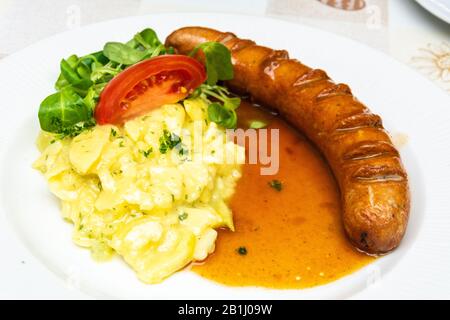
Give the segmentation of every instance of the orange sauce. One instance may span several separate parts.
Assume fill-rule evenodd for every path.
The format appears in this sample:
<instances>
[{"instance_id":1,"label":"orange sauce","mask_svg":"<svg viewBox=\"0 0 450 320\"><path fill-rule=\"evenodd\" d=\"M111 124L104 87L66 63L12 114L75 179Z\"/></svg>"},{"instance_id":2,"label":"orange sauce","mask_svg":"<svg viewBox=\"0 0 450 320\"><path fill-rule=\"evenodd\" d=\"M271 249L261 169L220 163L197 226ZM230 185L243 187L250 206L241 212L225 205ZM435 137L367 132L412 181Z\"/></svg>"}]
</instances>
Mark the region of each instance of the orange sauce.
<instances>
[{"instance_id":1,"label":"orange sauce","mask_svg":"<svg viewBox=\"0 0 450 320\"><path fill-rule=\"evenodd\" d=\"M244 164L243 173L230 204L234 214L235 232L223 229L219 231L215 252L203 262L194 266L192 271L217 282L233 286L258 286L283 289L312 287L330 282L353 272L373 261L375 259L355 250L345 237L341 219L340 197L339 191L328 165L312 144L302 135L280 118L248 103L243 103L238 110L239 127L246 127L251 119L262 120L270 123L268 128L278 128L280 132L280 165L278 173L273 176L260 176L260 164ZM282 183L282 188L279 192L268 184L275 179Z\"/></svg>"}]
</instances>

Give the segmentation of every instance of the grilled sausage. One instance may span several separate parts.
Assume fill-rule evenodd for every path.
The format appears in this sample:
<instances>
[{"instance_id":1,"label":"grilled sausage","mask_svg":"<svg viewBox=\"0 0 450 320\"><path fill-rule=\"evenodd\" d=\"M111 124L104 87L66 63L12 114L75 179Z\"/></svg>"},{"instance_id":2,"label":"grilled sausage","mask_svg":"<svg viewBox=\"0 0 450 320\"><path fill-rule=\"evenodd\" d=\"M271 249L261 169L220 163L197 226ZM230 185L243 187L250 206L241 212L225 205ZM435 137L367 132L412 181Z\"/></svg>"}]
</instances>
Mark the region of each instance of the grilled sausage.
<instances>
[{"instance_id":1,"label":"grilled sausage","mask_svg":"<svg viewBox=\"0 0 450 320\"><path fill-rule=\"evenodd\" d=\"M389 252L398 246L405 232L409 214L409 190L407 177L398 152L383 127L381 119L355 98L347 85L334 83L323 70L312 69L289 57L287 52L256 45L253 41L240 39L231 33L224 33L211 29L199 27L186 27L175 31L166 39L166 45L174 47L177 52L187 54L200 43L211 41L221 42L231 50L234 69L234 79L226 83L231 89L240 93L247 93L256 101L273 108L317 145L327 160L339 185L342 199L344 228L350 241L359 249L370 254L381 254Z\"/></svg>"}]
</instances>

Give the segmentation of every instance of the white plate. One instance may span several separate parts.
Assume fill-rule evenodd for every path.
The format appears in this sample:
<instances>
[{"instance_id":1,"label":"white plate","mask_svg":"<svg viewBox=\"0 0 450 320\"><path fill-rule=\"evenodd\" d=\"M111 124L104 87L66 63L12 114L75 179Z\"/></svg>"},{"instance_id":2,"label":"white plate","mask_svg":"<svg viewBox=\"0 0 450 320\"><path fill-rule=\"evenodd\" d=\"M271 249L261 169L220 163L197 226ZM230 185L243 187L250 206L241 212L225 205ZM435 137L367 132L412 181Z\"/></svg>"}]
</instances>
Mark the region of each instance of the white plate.
<instances>
[{"instance_id":1,"label":"white plate","mask_svg":"<svg viewBox=\"0 0 450 320\"><path fill-rule=\"evenodd\" d=\"M258 17L211 14L163 14L110 21L57 35L35 44L0 62L0 84L2 113L0 163L1 200L0 207L0 243L2 256L0 266L0 296L7 297L105 297L128 298L315 298L387 298L450 297L450 204L450 159L449 143L450 135L450 98L430 82L387 56L347 39L295 24ZM58 203L48 190L46 183L39 173L31 169L31 164L38 154L34 144L38 129L37 111L41 100L52 91L60 59L74 53L82 54L100 49L106 41L125 41L139 30L149 26L155 29L162 39L171 31L184 25L202 25L235 32L242 37L247 37L267 46L288 49L291 55L312 66L324 68L335 80L349 83L358 97L382 116L388 129L394 134L406 134L410 141L400 149L411 180L412 208L409 228L401 247L393 253L380 259L368 267L331 284L307 290L270 290L259 288L234 288L218 285L187 271L181 272L159 285L145 285L138 281L133 272L118 259L109 263L98 264L90 259L88 251L76 247L71 240L71 225L61 220Z\"/></svg>"},{"instance_id":2,"label":"white plate","mask_svg":"<svg viewBox=\"0 0 450 320\"><path fill-rule=\"evenodd\" d=\"M416 0L419 4L431 13L442 20L448 22L446 23L450 23L450 0Z\"/></svg>"}]
</instances>

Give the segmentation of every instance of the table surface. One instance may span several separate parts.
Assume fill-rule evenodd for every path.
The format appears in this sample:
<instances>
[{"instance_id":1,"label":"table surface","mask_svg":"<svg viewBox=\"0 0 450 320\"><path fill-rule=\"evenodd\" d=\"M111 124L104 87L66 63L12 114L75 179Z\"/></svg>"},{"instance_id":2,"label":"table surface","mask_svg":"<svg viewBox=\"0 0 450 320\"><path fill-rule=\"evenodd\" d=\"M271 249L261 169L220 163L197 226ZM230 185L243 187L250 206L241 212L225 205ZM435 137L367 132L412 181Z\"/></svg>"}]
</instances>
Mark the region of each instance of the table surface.
<instances>
[{"instance_id":1,"label":"table surface","mask_svg":"<svg viewBox=\"0 0 450 320\"><path fill-rule=\"evenodd\" d=\"M385 52L405 63L432 80L444 90L450 93L450 25L433 16L412 0L354 0L350 1L314 0L233 0L221 1L199 0L40 0L33 1L24 0L0 0L0 59L42 39L57 33L98 22L121 17L166 12L211 12L234 13L275 17L331 31L360 41ZM340 3L365 4L361 10L345 10L333 8Z\"/></svg>"}]
</instances>

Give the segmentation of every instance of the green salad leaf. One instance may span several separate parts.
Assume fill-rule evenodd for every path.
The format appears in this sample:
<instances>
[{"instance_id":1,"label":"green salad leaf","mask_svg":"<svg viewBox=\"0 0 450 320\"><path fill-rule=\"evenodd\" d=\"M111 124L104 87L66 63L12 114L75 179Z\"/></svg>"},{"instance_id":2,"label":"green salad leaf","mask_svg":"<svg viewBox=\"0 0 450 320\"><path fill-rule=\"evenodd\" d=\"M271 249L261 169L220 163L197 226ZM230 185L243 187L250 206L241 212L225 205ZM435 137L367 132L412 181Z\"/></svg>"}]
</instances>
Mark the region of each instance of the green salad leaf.
<instances>
[{"instance_id":1,"label":"green salad leaf","mask_svg":"<svg viewBox=\"0 0 450 320\"><path fill-rule=\"evenodd\" d=\"M205 58L205 62L207 74L207 84L212 86L216 84L220 80L229 80L233 78L233 68L231 60L231 54L228 48L222 44L218 42L206 42L197 46L189 55L194 57L198 50L201 50L204 54Z\"/></svg>"},{"instance_id":2,"label":"green salad leaf","mask_svg":"<svg viewBox=\"0 0 450 320\"><path fill-rule=\"evenodd\" d=\"M94 52L81 57L74 55L60 61L60 74L55 84L57 92L44 99L40 106L38 116L42 130L58 134L62 137L76 135L95 124L93 114L101 93L110 80L128 66L147 58L159 55L168 52L157 36L154 30L147 28L137 34L125 44L114 42L107 43L101 51Z\"/></svg>"},{"instance_id":3,"label":"green salad leaf","mask_svg":"<svg viewBox=\"0 0 450 320\"><path fill-rule=\"evenodd\" d=\"M78 68L77 67L78 58L75 56L71 56L68 60L62 59L60 63L60 67L61 73L64 79L69 83L76 83L80 81L82 79L74 69L74 68ZM72 65L68 62L71 61Z\"/></svg>"},{"instance_id":4,"label":"green salad leaf","mask_svg":"<svg viewBox=\"0 0 450 320\"><path fill-rule=\"evenodd\" d=\"M140 32L135 35L132 41L134 40L136 42L129 44L131 43L127 43L133 47L135 47L135 43L137 43L141 46L146 49L150 49L155 48L161 45L163 45L162 44L158 37L156 33L153 29L147 28Z\"/></svg>"},{"instance_id":5,"label":"green salad leaf","mask_svg":"<svg viewBox=\"0 0 450 320\"><path fill-rule=\"evenodd\" d=\"M116 42L109 42L105 44L103 51L105 55L112 61L122 64L127 65L131 65L136 63L144 59L149 53L146 51L134 49L124 44Z\"/></svg>"},{"instance_id":6,"label":"green salad leaf","mask_svg":"<svg viewBox=\"0 0 450 320\"><path fill-rule=\"evenodd\" d=\"M254 129L261 129L267 127L268 124L266 122L259 120L251 120L249 124L249 128Z\"/></svg>"},{"instance_id":7,"label":"green salad leaf","mask_svg":"<svg viewBox=\"0 0 450 320\"><path fill-rule=\"evenodd\" d=\"M92 112L79 95L70 87L66 87L60 91L49 96L41 103L38 115L41 128L45 131L61 134L65 136L70 135L70 136L77 132L82 128L90 127L92 123Z\"/></svg>"},{"instance_id":8,"label":"green salad leaf","mask_svg":"<svg viewBox=\"0 0 450 320\"><path fill-rule=\"evenodd\" d=\"M208 118L209 120L218 124L226 128L234 128L236 127L237 119L236 113L231 110L225 108L219 103L215 102L208 105Z\"/></svg>"},{"instance_id":9,"label":"green salad leaf","mask_svg":"<svg viewBox=\"0 0 450 320\"><path fill-rule=\"evenodd\" d=\"M103 90L107 83L98 83L100 84L95 84L89 88L86 95L83 100L86 105L91 111L93 114L96 105L97 105L100 95L101 91Z\"/></svg>"},{"instance_id":10,"label":"green salad leaf","mask_svg":"<svg viewBox=\"0 0 450 320\"><path fill-rule=\"evenodd\" d=\"M228 48L222 44L217 42L207 42L199 45L191 51L190 56L195 56L200 49L203 54L207 73L207 79L206 84L201 85L193 94L193 96L200 96L209 102L208 109L208 119L226 128L236 128L237 124L237 116L235 111L239 106L241 101L239 97L233 97L225 87L218 85L218 82L232 79L234 75L230 52Z\"/></svg>"},{"instance_id":11,"label":"green salad leaf","mask_svg":"<svg viewBox=\"0 0 450 320\"><path fill-rule=\"evenodd\" d=\"M222 86L217 85L211 86L207 84L202 84L192 95L192 97L200 96L201 97L208 102L208 118L209 120L229 129L234 129L237 125L237 116L235 110L240 106L241 98L232 96L228 89Z\"/></svg>"},{"instance_id":12,"label":"green salad leaf","mask_svg":"<svg viewBox=\"0 0 450 320\"><path fill-rule=\"evenodd\" d=\"M166 52L166 50L164 46L158 38L155 31L149 28L147 28L135 35L132 40L128 41L126 44L115 42L109 42L105 44L103 51L106 57L108 57L111 61L125 65L131 65L150 57L153 57Z\"/></svg>"}]
</instances>

